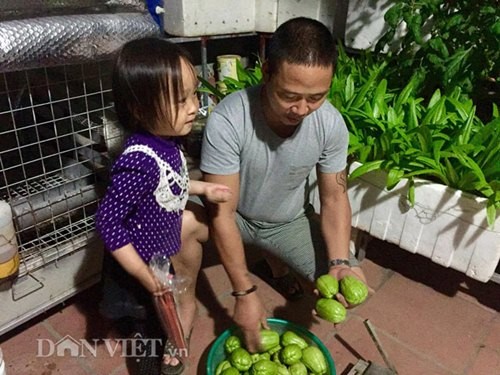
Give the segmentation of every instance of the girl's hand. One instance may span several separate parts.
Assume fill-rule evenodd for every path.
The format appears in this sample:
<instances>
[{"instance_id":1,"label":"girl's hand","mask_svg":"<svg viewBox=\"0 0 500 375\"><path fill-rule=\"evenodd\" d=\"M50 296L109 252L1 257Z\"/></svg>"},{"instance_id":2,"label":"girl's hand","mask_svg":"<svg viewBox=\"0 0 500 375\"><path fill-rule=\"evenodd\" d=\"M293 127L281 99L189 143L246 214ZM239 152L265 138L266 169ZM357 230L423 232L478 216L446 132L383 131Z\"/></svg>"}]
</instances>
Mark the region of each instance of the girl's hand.
<instances>
[{"instance_id":1,"label":"girl's hand","mask_svg":"<svg viewBox=\"0 0 500 375\"><path fill-rule=\"evenodd\" d=\"M231 198L232 192L227 186L219 184L210 183L206 183L205 188L204 194L209 202L216 203L220 203L227 202Z\"/></svg>"},{"instance_id":2,"label":"girl's hand","mask_svg":"<svg viewBox=\"0 0 500 375\"><path fill-rule=\"evenodd\" d=\"M150 293L155 296L159 296L163 294L164 293L166 288L162 285L158 279L154 274L152 270L148 267L149 274L150 276L147 280L145 285L144 285L149 292Z\"/></svg>"}]
</instances>

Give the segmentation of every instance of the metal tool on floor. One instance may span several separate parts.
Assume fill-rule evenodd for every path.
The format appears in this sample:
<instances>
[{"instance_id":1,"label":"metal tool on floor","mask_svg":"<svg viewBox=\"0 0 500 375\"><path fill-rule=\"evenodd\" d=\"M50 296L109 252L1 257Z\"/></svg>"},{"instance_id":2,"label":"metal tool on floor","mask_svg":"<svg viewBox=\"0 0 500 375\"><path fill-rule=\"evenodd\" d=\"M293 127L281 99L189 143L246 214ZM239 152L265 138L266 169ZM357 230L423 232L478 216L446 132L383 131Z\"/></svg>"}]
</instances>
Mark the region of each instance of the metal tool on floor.
<instances>
[{"instance_id":1,"label":"metal tool on floor","mask_svg":"<svg viewBox=\"0 0 500 375\"><path fill-rule=\"evenodd\" d=\"M390 361L387 354L383 348L373 327L367 318L364 323L371 337L374 342L377 349L381 355L387 367L383 367L372 362L359 359L354 366L348 373L347 375L396 375L398 374L394 366Z\"/></svg>"}]
</instances>

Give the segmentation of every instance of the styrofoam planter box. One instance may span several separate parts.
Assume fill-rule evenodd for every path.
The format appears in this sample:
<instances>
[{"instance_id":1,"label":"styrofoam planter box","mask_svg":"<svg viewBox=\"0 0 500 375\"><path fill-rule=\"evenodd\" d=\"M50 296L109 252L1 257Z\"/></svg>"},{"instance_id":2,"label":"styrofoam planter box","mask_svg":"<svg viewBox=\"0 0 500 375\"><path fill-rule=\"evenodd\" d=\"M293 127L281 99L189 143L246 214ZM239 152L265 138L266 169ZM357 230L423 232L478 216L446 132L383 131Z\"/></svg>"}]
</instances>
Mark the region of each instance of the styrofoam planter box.
<instances>
[{"instance_id":1,"label":"styrofoam planter box","mask_svg":"<svg viewBox=\"0 0 500 375\"><path fill-rule=\"evenodd\" d=\"M415 204L412 208L407 198L407 180L403 180L393 189L389 191L385 188L386 175L382 170L364 175L349 183L348 192L352 209L352 227L365 231L377 238L393 243L410 252L420 254L445 267L449 267L464 273L471 278L484 282L488 282L494 273L500 259L500 212L492 228L488 227L486 215L486 199L474 196L448 187L444 185L422 180L415 180ZM312 201L318 211L317 190L312 191ZM361 164L355 163L350 167L350 173Z\"/></svg>"}]
</instances>

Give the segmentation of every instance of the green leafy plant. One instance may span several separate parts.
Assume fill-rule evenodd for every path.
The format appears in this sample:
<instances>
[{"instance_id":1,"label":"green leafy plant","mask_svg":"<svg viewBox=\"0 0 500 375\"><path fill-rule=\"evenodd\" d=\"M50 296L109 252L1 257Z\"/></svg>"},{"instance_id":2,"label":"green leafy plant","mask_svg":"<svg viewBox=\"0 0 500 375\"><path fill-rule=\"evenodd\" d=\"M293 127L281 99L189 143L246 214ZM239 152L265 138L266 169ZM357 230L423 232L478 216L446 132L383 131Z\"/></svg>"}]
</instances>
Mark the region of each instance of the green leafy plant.
<instances>
[{"instance_id":1,"label":"green leafy plant","mask_svg":"<svg viewBox=\"0 0 500 375\"><path fill-rule=\"evenodd\" d=\"M450 94L458 87L477 98L493 102L498 99L498 84L500 80L500 9L498 0L471 1L467 0L392 0L393 5L388 9L384 16L387 26L387 30L378 42L375 51L381 51L397 44L397 49L384 57L389 64L390 71L387 77L394 83L407 82L412 72L418 70L427 76L423 96L426 97L438 88L446 94ZM402 37L398 31L404 23L408 31Z\"/></svg>"},{"instance_id":2,"label":"green leafy plant","mask_svg":"<svg viewBox=\"0 0 500 375\"><path fill-rule=\"evenodd\" d=\"M500 119L497 106L493 106L492 120L485 124L477 117L475 104L457 88L449 95L443 95L438 88L427 102L416 94L418 86L422 84L423 77L416 71L403 89L390 88L386 76L388 70L385 62L374 62L366 58L350 57L341 50L339 56L338 66L328 98L339 110L346 121L350 133L349 156L363 164L351 174L350 178L354 179L374 170L385 170L387 174L386 188L392 189L403 179L409 179L408 196L410 203L414 204L414 178L418 177L441 183L456 189L487 198L488 221L491 226L495 219L497 210L500 206L500 164L497 159L500 154Z\"/></svg>"},{"instance_id":3,"label":"green leafy plant","mask_svg":"<svg viewBox=\"0 0 500 375\"><path fill-rule=\"evenodd\" d=\"M202 77L198 77L202 85L199 90L201 92L205 92L214 95L218 101L222 100L226 95L239 90L259 84L262 80L262 65L260 60L257 61L254 67L244 68L238 59L236 62L237 73L238 79L227 77L220 81L224 86L226 90L220 90Z\"/></svg>"}]
</instances>

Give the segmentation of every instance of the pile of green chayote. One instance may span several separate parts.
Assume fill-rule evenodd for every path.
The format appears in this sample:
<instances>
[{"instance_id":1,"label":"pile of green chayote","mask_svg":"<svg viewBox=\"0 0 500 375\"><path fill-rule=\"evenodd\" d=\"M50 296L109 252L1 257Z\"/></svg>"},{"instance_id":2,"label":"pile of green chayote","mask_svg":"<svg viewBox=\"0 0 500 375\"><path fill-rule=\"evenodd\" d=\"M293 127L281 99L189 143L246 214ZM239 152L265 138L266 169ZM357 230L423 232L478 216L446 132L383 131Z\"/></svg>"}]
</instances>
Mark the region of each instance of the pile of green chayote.
<instances>
[{"instance_id":1,"label":"pile of green chayote","mask_svg":"<svg viewBox=\"0 0 500 375\"><path fill-rule=\"evenodd\" d=\"M363 302L368 297L368 288L363 282L352 276L347 276L341 279L340 283L336 278L328 274L324 274L316 279L315 285L321 297L316 302L315 308L318 315L322 318L336 324L345 320L347 312L345 307L339 302L334 297L340 292L350 305L357 305Z\"/></svg>"},{"instance_id":2,"label":"pile of green chayote","mask_svg":"<svg viewBox=\"0 0 500 375\"><path fill-rule=\"evenodd\" d=\"M224 343L224 347L225 359L220 362L217 366L214 375L306 375L311 374L318 375L329 374L329 369L326 358L319 348L309 344L305 339L295 332L288 330L281 334L273 330L261 330L261 352L257 353L249 353L242 344L241 340L238 336L232 335L227 338Z\"/></svg>"}]
</instances>

